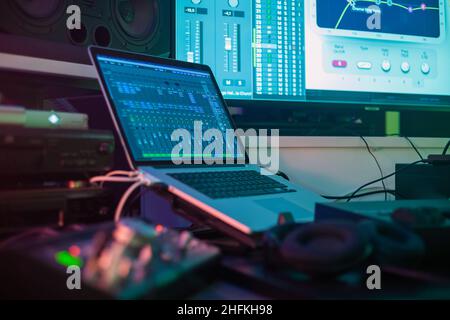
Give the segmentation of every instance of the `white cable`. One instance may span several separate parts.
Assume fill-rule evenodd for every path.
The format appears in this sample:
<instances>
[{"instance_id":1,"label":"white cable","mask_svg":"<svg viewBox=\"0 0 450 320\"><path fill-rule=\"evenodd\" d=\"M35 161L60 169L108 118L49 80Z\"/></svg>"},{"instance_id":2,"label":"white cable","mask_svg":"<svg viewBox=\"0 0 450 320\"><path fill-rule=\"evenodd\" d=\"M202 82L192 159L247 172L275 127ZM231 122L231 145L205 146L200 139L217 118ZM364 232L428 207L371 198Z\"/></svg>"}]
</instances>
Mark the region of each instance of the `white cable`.
<instances>
[{"instance_id":1,"label":"white cable","mask_svg":"<svg viewBox=\"0 0 450 320\"><path fill-rule=\"evenodd\" d=\"M99 183L101 188L104 184L106 182L131 182L136 181L140 174L140 172L136 171L130 171L116 170L110 172L103 176L99 176L95 177L90 180L91 183ZM136 180L128 180L134 178Z\"/></svg>"},{"instance_id":2,"label":"white cable","mask_svg":"<svg viewBox=\"0 0 450 320\"><path fill-rule=\"evenodd\" d=\"M142 181L138 181L129 187L122 197L118 205L117 206L114 217L114 220L116 223L119 222L125 205L128 199L135 190L140 187L145 185L146 184Z\"/></svg>"},{"instance_id":3,"label":"white cable","mask_svg":"<svg viewBox=\"0 0 450 320\"><path fill-rule=\"evenodd\" d=\"M120 220L122 213L128 199L134 191L138 188L142 186L148 187L152 185L152 181L145 175L137 171L127 171L118 170L107 173L105 176L98 176L91 179L90 180L91 183L98 183L102 186L104 182L121 183L133 183L122 196L116 208L115 212L114 219L116 223Z\"/></svg>"},{"instance_id":4,"label":"white cable","mask_svg":"<svg viewBox=\"0 0 450 320\"><path fill-rule=\"evenodd\" d=\"M106 177L119 176L135 177L139 175L139 172L137 171L131 171L115 170L117 171L112 171L106 174Z\"/></svg>"},{"instance_id":5,"label":"white cable","mask_svg":"<svg viewBox=\"0 0 450 320\"><path fill-rule=\"evenodd\" d=\"M138 178L139 180L129 187L122 197L117 206L114 219L116 223L119 222L122 214L122 212L128 199L134 191L138 188L142 186L148 187L152 185L152 183L147 177L142 174L139 174Z\"/></svg>"},{"instance_id":6,"label":"white cable","mask_svg":"<svg viewBox=\"0 0 450 320\"><path fill-rule=\"evenodd\" d=\"M91 183L114 182L120 183L121 182L126 183L140 181L142 180L138 177L134 178L118 177L114 177L100 176L99 177L95 177L91 179L90 180Z\"/></svg>"}]
</instances>

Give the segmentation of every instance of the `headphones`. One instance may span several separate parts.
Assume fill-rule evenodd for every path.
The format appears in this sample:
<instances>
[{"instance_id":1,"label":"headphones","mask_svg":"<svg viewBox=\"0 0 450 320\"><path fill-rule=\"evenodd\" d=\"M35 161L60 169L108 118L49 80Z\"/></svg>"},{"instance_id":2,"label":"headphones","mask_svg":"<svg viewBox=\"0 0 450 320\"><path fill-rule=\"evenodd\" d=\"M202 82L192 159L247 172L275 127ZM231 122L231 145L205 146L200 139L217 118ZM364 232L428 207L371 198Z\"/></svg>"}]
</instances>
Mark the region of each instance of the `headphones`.
<instances>
[{"instance_id":1,"label":"headphones","mask_svg":"<svg viewBox=\"0 0 450 320\"><path fill-rule=\"evenodd\" d=\"M417 264L424 255L425 250L423 242L417 235L398 225L379 221L372 221L366 220L358 223L342 221L324 221L303 225L293 224L287 224L276 227L266 233L263 238L265 258L268 265L274 267L287 267L307 274L311 276L336 276L357 267L364 261L368 261L381 265L398 266L409 266Z\"/></svg>"}]
</instances>

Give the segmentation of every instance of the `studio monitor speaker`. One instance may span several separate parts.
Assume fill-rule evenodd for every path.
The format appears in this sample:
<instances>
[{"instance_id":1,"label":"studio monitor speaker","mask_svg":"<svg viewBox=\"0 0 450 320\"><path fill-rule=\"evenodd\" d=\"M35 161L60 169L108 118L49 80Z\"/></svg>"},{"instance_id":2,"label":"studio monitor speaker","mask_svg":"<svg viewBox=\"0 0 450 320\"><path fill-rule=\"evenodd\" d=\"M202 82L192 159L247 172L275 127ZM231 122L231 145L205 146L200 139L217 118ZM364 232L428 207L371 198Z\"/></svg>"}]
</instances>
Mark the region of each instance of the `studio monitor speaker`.
<instances>
[{"instance_id":1,"label":"studio monitor speaker","mask_svg":"<svg viewBox=\"0 0 450 320\"><path fill-rule=\"evenodd\" d=\"M171 0L104 0L100 1L92 0L1 0L0 5L0 51L82 63L89 63L86 47L90 45L95 45L137 52L163 56L168 56L170 52ZM70 5L78 5L81 10L81 29L75 30L69 30L65 24L70 15L65 12Z\"/></svg>"}]
</instances>

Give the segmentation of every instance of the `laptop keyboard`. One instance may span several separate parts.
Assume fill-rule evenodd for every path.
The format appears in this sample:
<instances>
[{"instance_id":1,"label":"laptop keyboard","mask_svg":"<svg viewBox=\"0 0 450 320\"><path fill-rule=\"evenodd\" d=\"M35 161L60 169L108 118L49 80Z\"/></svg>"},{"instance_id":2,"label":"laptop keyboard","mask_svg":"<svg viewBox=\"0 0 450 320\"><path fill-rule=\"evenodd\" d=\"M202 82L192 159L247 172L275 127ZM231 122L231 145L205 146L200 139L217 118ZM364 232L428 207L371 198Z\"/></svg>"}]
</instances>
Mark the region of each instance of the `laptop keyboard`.
<instances>
[{"instance_id":1,"label":"laptop keyboard","mask_svg":"<svg viewBox=\"0 0 450 320\"><path fill-rule=\"evenodd\" d=\"M179 173L170 174L168 175L213 199L230 198L245 197L296 192L296 190L292 189L285 185L267 176L264 176L253 170L247 171L233 171L211 172Z\"/></svg>"}]
</instances>

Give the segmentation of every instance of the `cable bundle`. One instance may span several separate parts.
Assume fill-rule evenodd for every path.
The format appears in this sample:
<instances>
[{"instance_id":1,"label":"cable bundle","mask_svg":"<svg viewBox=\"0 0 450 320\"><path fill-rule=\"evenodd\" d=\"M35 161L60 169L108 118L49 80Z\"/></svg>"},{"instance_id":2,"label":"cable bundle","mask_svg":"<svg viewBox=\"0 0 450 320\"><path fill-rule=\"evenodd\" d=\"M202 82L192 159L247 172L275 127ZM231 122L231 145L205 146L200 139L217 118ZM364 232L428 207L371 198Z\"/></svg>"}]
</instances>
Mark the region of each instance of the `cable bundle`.
<instances>
[{"instance_id":1,"label":"cable bundle","mask_svg":"<svg viewBox=\"0 0 450 320\"><path fill-rule=\"evenodd\" d=\"M126 191L121 198L118 204L115 212L114 219L117 224L121 218L122 212L129 198L133 193L136 190L141 187L148 187L152 186L152 182L147 176L142 173L138 171L117 171L113 171L103 176L93 177L95 178L90 179L90 183L100 183L101 187L105 182L116 183L133 183Z\"/></svg>"}]
</instances>

